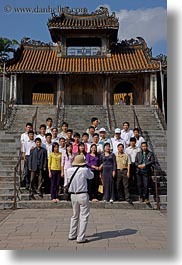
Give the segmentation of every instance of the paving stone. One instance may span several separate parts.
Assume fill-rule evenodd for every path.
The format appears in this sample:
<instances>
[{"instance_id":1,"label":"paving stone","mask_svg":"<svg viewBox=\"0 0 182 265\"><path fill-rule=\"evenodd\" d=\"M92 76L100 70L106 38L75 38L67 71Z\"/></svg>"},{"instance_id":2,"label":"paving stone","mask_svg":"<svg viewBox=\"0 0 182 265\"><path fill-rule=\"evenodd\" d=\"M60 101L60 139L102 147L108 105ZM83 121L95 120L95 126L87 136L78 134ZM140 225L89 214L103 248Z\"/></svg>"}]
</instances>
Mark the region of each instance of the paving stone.
<instances>
[{"instance_id":1,"label":"paving stone","mask_svg":"<svg viewBox=\"0 0 182 265\"><path fill-rule=\"evenodd\" d=\"M99 210L97 209L91 209L87 233L87 236L90 241L89 243L79 245L74 241L68 241L69 225L70 221L65 225L63 231L57 231L57 229L61 227L59 223L59 216L61 215L69 221L72 214L72 210L65 210L47 209L43 210L31 209L26 209L24 210L16 210L0 223L0 245L2 249L36 250L48 250L52 252L61 251L72 251L80 253L84 253L84 251L99 252L106 252L110 253L116 251L121 251L151 249L155 250L166 249L167 247L167 216L156 211L131 210L103 209ZM36 217L37 222L35 226L31 226L29 222L33 217ZM103 220L104 216L107 216L107 222L106 226L101 224L99 220ZM48 223L48 228L47 232L43 229L41 227L45 228ZM128 217L121 222L123 216ZM144 221L144 225L140 225L140 221ZM16 232L21 232L21 227L23 232L21 235ZM132 221L137 222L138 225L133 224ZM11 228L11 232L8 233L8 228ZM121 224L117 224L119 220ZM90 224L92 228L88 228ZM27 233L23 233L27 230Z\"/></svg>"}]
</instances>

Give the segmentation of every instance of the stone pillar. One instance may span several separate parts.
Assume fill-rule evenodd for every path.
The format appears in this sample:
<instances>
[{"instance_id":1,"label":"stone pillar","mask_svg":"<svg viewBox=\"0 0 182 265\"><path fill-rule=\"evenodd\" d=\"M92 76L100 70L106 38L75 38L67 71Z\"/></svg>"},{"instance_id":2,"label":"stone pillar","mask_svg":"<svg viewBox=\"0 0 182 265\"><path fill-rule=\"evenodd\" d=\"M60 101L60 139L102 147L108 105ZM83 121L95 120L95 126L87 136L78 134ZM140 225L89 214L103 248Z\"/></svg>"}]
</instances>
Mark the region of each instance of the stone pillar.
<instances>
[{"instance_id":1,"label":"stone pillar","mask_svg":"<svg viewBox=\"0 0 182 265\"><path fill-rule=\"evenodd\" d=\"M61 105L64 106L64 85L62 77L62 75L59 75L57 79L57 99L56 103L58 106L59 100L60 99L61 101Z\"/></svg>"},{"instance_id":2,"label":"stone pillar","mask_svg":"<svg viewBox=\"0 0 182 265\"><path fill-rule=\"evenodd\" d=\"M164 115L165 118L165 114L164 99L164 73L163 75L162 70L160 70L160 75L161 85L161 89L162 103L162 109L161 110Z\"/></svg>"},{"instance_id":3,"label":"stone pillar","mask_svg":"<svg viewBox=\"0 0 182 265\"><path fill-rule=\"evenodd\" d=\"M152 73L150 76L150 105L155 105L157 102L157 75L156 73Z\"/></svg>"},{"instance_id":4,"label":"stone pillar","mask_svg":"<svg viewBox=\"0 0 182 265\"><path fill-rule=\"evenodd\" d=\"M12 88L14 102L16 103L17 99L17 74L13 75L13 82L12 80L13 84L12 82L13 86L12 84L13 90Z\"/></svg>"},{"instance_id":5,"label":"stone pillar","mask_svg":"<svg viewBox=\"0 0 182 265\"><path fill-rule=\"evenodd\" d=\"M102 38L101 41L102 44L100 45L102 45L101 50L102 54L105 54L107 50L107 42L106 38Z\"/></svg>"},{"instance_id":6,"label":"stone pillar","mask_svg":"<svg viewBox=\"0 0 182 265\"><path fill-rule=\"evenodd\" d=\"M9 99L10 101L13 97L13 82L12 73L10 76L10 92Z\"/></svg>"},{"instance_id":7,"label":"stone pillar","mask_svg":"<svg viewBox=\"0 0 182 265\"><path fill-rule=\"evenodd\" d=\"M103 89L103 106L107 106L108 98L109 98L108 89L108 76L106 75L107 76L103 76L104 81L102 82L104 82Z\"/></svg>"},{"instance_id":8,"label":"stone pillar","mask_svg":"<svg viewBox=\"0 0 182 265\"><path fill-rule=\"evenodd\" d=\"M150 105L150 84L149 75L147 74L145 74L144 79L144 105Z\"/></svg>"}]
</instances>

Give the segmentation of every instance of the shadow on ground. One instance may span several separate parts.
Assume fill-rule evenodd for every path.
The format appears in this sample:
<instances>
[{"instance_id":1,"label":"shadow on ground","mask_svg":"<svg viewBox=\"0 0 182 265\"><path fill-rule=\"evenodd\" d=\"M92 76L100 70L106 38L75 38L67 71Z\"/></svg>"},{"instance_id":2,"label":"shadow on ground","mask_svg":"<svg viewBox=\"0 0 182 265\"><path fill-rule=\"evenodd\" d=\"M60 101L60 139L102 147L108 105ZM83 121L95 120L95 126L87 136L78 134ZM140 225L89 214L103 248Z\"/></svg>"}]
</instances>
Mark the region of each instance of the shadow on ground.
<instances>
[{"instance_id":1,"label":"shadow on ground","mask_svg":"<svg viewBox=\"0 0 182 265\"><path fill-rule=\"evenodd\" d=\"M134 234L136 234L138 230L134 229L126 229L122 230L108 231L92 234L94 235L86 236L88 237L90 242L96 241L104 239L109 239L119 237L126 236Z\"/></svg>"}]
</instances>

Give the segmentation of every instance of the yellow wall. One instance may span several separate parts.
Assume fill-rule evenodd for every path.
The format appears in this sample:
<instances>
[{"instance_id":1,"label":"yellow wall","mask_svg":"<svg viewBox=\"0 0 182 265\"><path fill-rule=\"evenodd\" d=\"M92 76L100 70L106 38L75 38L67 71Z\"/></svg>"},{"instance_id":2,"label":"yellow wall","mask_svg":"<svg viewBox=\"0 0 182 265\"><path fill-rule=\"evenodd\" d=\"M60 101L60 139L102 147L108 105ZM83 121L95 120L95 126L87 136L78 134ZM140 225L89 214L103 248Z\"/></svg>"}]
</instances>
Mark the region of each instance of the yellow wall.
<instances>
[{"instance_id":1,"label":"yellow wall","mask_svg":"<svg viewBox=\"0 0 182 265\"><path fill-rule=\"evenodd\" d=\"M119 94L114 94L114 105L119 105L120 103L120 98L122 98L124 103L124 98L127 94L127 93L121 93ZM128 93L129 96L130 96L130 105L134 104L133 103L133 93Z\"/></svg>"},{"instance_id":2,"label":"yellow wall","mask_svg":"<svg viewBox=\"0 0 182 265\"><path fill-rule=\"evenodd\" d=\"M48 104L53 105L54 99L54 94L38 93L32 93L32 105L43 104Z\"/></svg>"}]
</instances>

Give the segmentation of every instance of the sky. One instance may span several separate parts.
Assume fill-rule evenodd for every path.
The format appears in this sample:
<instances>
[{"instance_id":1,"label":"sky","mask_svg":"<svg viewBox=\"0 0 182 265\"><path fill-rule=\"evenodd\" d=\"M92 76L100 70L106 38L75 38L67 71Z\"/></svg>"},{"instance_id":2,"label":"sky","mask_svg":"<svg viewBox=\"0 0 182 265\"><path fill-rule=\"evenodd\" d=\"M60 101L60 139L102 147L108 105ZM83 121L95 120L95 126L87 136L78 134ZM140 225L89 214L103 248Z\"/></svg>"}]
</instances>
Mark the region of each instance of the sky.
<instances>
[{"instance_id":1,"label":"sky","mask_svg":"<svg viewBox=\"0 0 182 265\"><path fill-rule=\"evenodd\" d=\"M0 36L11 39L15 39L20 42L23 37L28 37L34 40L39 40L45 42L52 42L47 26L47 20L52 17L50 12L36 12L44 8L51 9L61 7L81 8L85 7L88 9L89 13L96 10L100 6L107 6L110 12L115 11L120 23L118 35L118 39L121 40L129 39L139 37L143 37L147 43L148 47L153 49L152 50L153 57L160 54L167 54L167 36L166 38L167 30L167 0L92 0L51 0L30 0L32 1L24 0L18 0L14 1L10 0L0 0ZM20 12L20 8L32 8L32 12Z\"/></svg>"}]
</instances>

